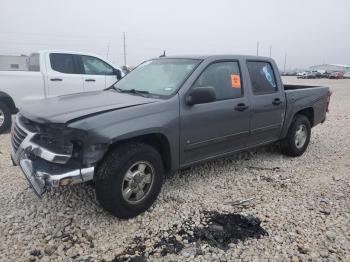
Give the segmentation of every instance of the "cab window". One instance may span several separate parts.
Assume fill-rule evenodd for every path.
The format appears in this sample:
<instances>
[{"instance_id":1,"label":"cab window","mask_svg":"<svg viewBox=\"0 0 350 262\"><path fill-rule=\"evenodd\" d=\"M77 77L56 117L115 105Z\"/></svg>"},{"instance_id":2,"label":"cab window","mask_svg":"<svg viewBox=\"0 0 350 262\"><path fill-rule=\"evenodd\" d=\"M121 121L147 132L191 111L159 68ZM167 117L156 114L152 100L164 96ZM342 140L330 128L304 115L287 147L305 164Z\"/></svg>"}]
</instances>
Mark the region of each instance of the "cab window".
<instances>
[{"instance_id":1,"label":"cab window","mask_svg":"<svg viewBox=\"0 0 350 262\"><path fill-rule=\"evenodd\" d=\"M238 62L231 61L227 62L216 62L210 65L205 69L197 80L194 84L194 87L206 87L210 86L214 87L216 94L217 100L222 100L238 98L242 96L243 92L241 84L241 76L239 67Z\"/></svg>"},{"instance_id":2,"label":"cab window","mask_svg":"<svg viewBox=\"0 0 350 262\"><path fill-rule=\"evenodd\" d=\"M78 72L78 70L76 68L75 60L74 59L74 55L70 54L52 53L50 55L50 59L51 67L52 69L58 72L69 74L77 74Z\"/></svg>"},{"instance_id":3,"label":"cab window","mask_svg":"<svg viewBox=\"0 0 350 262\"><path fill-rule=\"evenodd\" d=\"M274 92L278 91L278 89L274 73L271 64L267 62L259 61L248 61L247 64L251 82L252 86L253 92L255 95L266 94L274 93Z\"/></svg>"},{"instance_id":4,"label":"cab window","mask_svg":"<svg viewBox=\"0 0 350 262\"><path fill-rule=\"evenodd\" d=\"M83 66L85 74L90 75L113 75L113 71L114 71L112 67L103 61L95 57L87 56L81 56Z\"/></svg>"}]
</instances>

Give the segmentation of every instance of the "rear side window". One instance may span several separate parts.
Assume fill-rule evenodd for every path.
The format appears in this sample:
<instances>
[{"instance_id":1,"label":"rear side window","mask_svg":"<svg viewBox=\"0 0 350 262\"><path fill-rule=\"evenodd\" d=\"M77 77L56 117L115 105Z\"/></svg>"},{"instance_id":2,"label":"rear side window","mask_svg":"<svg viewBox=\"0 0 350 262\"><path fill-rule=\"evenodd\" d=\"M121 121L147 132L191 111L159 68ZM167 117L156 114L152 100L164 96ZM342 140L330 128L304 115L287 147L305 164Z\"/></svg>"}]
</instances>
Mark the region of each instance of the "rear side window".
<instances>
[{"instance_id":1,"label":"rear side window","mask_svg":"<svg viewBox=\"0 0 350 262\"><path fill-rule=\"evenodd\" d=\"M76 74L77 72L74 59L74 55L70 54L64 54L52 53L51 55L50 53L50 58L51 68L56 71L63 73L72 74Z\"/></svg>"},{"instance_id":2,"label":"rear side window","mask_svg":"<svg viewBox=\"0 0 350 262\"><path fill-rule=\"evenodd\" d=\"M261 94L267 94L276 92L278 90L274 73L271 64L267 62L253 61L248 61L247 64L250 77L253 91L253 93L258 95Z\"/></svg>"},{"instance_id":3,"label":"rear side window","mask_svg":"<svg viewBox=\"0 0 350 262\"><path fill-rule=\"evenodd\" d=\"M36 53L35 54L31 54L27 59L27 67L29 71L40 71L40 55Z\"/></svg>"},{"instance_id":4,"label":"rear side window","mask_svg":"<svg viewBox=\"0 0 350 262\"><path fill-rule=\"evenodd\" d=\"M82 62L84 68L85 74L92 75L112 75L114 74L113 69L111 66L99 59L95 57L87 56L81 56Z\"/></svg>"},{"instance_id":5,"label":"rear side window","mask_svg":"<svg viewBox=\"0 0 350 262\"><path fill-rule=\"evenodd\" d=\"M238 62L217 62L210 65L203 71L199 78L195 81L194 87L204 87L211 86L215 88L217 100L221 100L237 98L242 96L242 91L240 71Z\"/></svg>"}]
</instances>

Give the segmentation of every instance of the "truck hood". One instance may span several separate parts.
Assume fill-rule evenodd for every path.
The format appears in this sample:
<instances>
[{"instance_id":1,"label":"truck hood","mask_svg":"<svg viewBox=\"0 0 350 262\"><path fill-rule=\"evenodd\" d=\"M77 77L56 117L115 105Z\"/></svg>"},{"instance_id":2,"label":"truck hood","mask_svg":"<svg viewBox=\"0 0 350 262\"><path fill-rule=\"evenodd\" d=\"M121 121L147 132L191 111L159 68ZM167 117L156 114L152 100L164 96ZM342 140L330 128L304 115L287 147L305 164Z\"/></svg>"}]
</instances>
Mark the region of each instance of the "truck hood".
<instances>
[{"instance_id":1,"label":"truck hood","mask_svg":"<svg viewBox=\"0 0 350 262\"><path fill-rule=\"evenodd\" d=\"M119 93L114 90L104 90L106 91L87 92L68 95L44 99L26 104L20 109L20 114L33 121L39 123L65 123L106 112L152 103L160 101L159 99L142 97L137 95L123 93Z\"/></svg>"}]
</instances>

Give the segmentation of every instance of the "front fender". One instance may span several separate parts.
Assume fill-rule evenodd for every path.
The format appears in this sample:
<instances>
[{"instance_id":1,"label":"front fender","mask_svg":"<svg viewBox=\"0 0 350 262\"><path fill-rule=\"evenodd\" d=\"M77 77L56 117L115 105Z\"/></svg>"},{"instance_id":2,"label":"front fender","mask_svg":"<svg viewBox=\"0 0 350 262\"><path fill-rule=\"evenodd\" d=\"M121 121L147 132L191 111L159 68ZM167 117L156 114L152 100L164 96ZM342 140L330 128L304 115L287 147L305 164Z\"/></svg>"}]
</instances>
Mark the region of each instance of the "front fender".
<instances>
[{"instance_id":1,"label":"front fender","mask_svg":"<svg viewBox=\"0 0 350 262\"><path fill-rule=\"evenodd\" d=\"M88 139L85 141L91 146L98 144L102 144L108 147L118 142L146 135L155 134L161 134L168 140L170 151L172 167L178 167L179 163L179 110L178 95L172 98L158 103L142 105L120 110L108 112L74 122L69 124L70 127L86 130L88 134Z\"/></svg>"}]
</instances>

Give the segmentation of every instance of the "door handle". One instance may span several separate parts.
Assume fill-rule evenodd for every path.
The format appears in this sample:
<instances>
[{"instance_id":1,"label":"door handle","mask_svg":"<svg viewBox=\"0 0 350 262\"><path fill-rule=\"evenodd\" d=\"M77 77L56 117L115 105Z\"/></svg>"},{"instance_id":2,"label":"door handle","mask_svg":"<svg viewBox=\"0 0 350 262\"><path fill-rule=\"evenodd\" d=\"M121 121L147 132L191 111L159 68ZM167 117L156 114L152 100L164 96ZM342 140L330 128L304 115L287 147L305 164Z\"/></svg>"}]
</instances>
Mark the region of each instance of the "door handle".
<instances>
[{"instance_id":1,"label":"door handle","mask_svg":"<svg viewBox=\"0 0 350 262\"><path fill-rule=\"evenodd\" d=\"M62 81L62 79L60 78L51 78L50 81Z\"/></svg>"},{"instance_id":2,"label":"door handle","mask_svg":"<svg viewBox=\"0 0 350 262\"><path fill-rule=\"evenodd\" d=\"M238 105L233 108L237 111L243 111L249 108L248 107L247 105L243 103L238 103L240 104L236 104Z\"/></svg>"},{"instance_id":3,"label":"door handle","mask_svg":"<svg viewBox=\"0 0 350 262\"><path fill-rule=\"evenodd\" d=\"M273 105L277 105L276 106L281 104L282 102L279 98L275 98L272 102Z\"/></svg>"},{"instance_id":4,"label":"door handle","mask_svg":"<svg viewBox=\"0 0 350 262\"><path fill-rule=\"evenodd\" d=\"M85 79L86 82L95 82L97 80L93 79Z\"/></svg>"}]
</instances>

